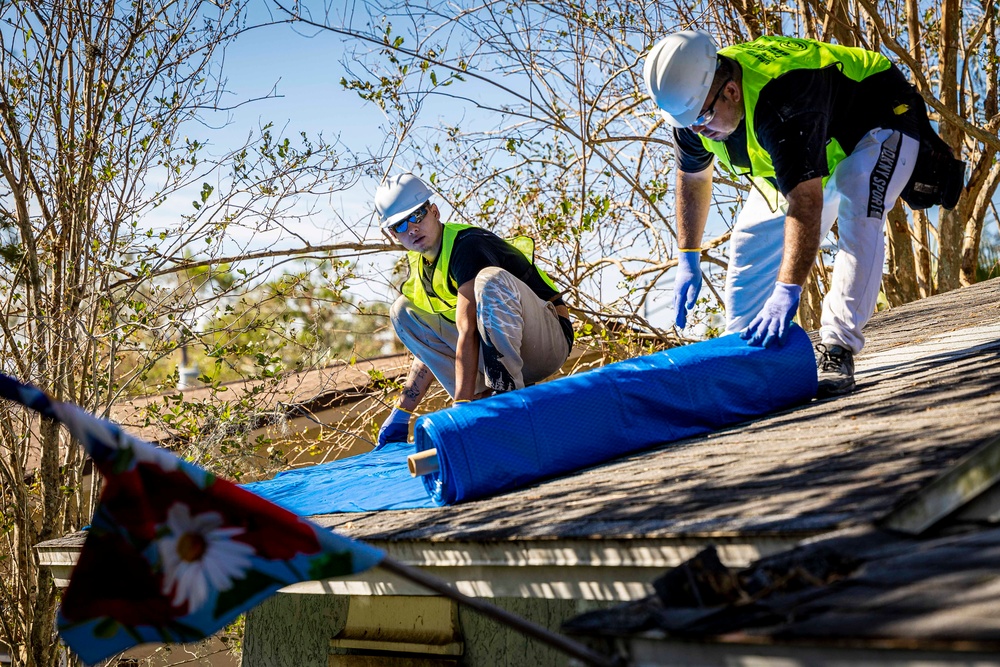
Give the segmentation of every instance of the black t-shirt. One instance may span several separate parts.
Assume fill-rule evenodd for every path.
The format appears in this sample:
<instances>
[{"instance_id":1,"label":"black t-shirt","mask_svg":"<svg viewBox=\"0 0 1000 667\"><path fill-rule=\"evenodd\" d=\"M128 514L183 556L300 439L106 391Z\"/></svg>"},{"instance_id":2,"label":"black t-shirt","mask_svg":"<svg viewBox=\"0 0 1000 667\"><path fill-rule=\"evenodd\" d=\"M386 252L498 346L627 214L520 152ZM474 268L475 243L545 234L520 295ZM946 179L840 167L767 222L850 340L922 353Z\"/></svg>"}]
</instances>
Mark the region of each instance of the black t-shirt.
<instances>
[{"instance_id":1,"label":"black t-shirt","mask_svg":"<svg viewBox=\"0 0 1000 667\"><path fill-rule=\"evenodd\" d=\"M868 132L877 127L897 129L914 138L919 137L917 104L924 104L897 66L888 68L859 82L848 79L836 65L818 69L792 70L767 83L760 92L754 115L755 132L760 144L770 155L775 171L775 185L785 195L801 182L829 175L826 159L826 144L835 138L847 154L851 153L859 140ZM712 154L706 150L695 132L686 128L674 129L677 162L681 171L692 173L704 170L712 161ZM745 171L750 166L745 125L741 126L724 142L733 166ZM896 116L894 109L905 102L911 109L907 112Z\"/></svg>"},{"instance_id":2,"label":"black t-shirt","mask_svg":"<svg viewBox=\"0 0 1000 667\"><path fill-rule=\"evenodd\" d=\"M538 297L557 305L564 305L563 300L540 276L532 263L518 250L489 230L474 227L459 231L455 238L449 263L449 279L454 289L475 278L481 270L490 267L498 267L507 271L529 286ZM434 265L423 264L424 270L421 277L425 290L430 294L434 293L431 282Z\"/></svg>"}]
</instances>

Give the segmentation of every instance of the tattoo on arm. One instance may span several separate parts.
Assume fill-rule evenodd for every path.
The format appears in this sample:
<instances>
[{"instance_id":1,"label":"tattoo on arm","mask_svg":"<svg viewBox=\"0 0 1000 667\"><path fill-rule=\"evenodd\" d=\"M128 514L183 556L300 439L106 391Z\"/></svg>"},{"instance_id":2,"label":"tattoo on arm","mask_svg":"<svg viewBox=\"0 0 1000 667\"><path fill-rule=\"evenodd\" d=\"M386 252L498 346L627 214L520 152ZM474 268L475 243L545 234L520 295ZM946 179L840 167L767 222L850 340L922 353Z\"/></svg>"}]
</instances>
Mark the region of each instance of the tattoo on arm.
<instances>
[{"instance_id":1,"label":"tattoo on arm","mask_svg":"<svg viewBox=\"0 0 1000 667\"><path fill-rule=\"evenodd\" d=\"M417 407L422 399L433 379L433 375L428 367L418 360L414 360L411 366L399 398L398 407L410 412Z\"/></svg>"},{"instance_id":2,"label":"tattoo on arm","mask_svg":"<svg viewBox=\"0 0 1000 667\"><path fill-rule=\"evenodd\" d=\"M411 369L410 375L404 388L403 393L409 399L416 401L420 399L422 393L421 388L424 384L424 381L429 370L426 366L422 365L418 368Z\"/></svg>"}]
</instances>

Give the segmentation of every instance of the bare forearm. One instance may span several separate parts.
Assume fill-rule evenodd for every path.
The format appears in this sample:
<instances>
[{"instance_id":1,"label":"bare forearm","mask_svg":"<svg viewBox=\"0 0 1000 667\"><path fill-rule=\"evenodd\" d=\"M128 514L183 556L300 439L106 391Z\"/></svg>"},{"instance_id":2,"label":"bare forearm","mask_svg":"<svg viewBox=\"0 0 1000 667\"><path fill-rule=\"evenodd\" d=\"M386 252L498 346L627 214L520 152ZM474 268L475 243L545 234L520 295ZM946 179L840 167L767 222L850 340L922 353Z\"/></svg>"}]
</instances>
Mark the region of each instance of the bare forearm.
<instances>
[{"instance_id":1,"label":"bare forearm","mask_svg":"<svg viewBox=\"0 0 1000 667\"><path fill-rule=\"evenodd\" d=\"M785 235L784 254L778 278L780 282L802 286L806 281L814 263L820 244L819 225L815 225L789 214L786 218L785 227Z\"/></svg>"},{"instance_id":2,"label":"bare forearm","mask_svg":"<svg viewBox=\"0 0 1000 667\"><path fill-rule=\"evenodd\" d=\"M476 317L476 306L474 284L471 280L459 286L456 310L456 326L458 330L458 340L456 352L456 387L454 400L474 400L479 364L479 335Z\"/></svg>"},{"instance_id":3,"label":"bare forearm","mask_svg":"<svg viewBox=\"0 0 1000 667\"><path fill-rule=\"evenodd\" d=\"M677 172L676 187L677 231L678 248L683 249L700 248L711 202L712 180L712 168L710 167L702 172L695 173Z\"/></svg>"},{"instance_id":4,"label":"bare forearm","mask_svg":"<svg viewBox=\"0 0 1000 667\"><path fill-rule=\"evenodd\" d=\"M474 328L463 335L460 335L456 352L456 387L455 400L473 400L475 392L479 361L479 342L478 331Z\"/></svg>"},{"instance_id":5,"label":"bare forearm","mask_svg":"<svg viewBox=\"0 0 1000 667\"><path fill-rule=\"evenodd\" d=\"M422 400L434 378L428 367L418 360L414 359L407 377L404 383L402 392L399 399L398 406L408 412L413 412Z\"/></svg>"},{"instance_id":6,"label":"bare forearm","mask_svg":"<svg viewBox=\"0 0 1000 667\"><path fill-rule=\"evenodd\" d=\"M818 178L802 183L788 194L789 207L785 222L785 237L782 262L779 272L778 281L803 286L814 264L821 242L821 220L823 203L821 182Z\"/></svg>"}]
</instances>

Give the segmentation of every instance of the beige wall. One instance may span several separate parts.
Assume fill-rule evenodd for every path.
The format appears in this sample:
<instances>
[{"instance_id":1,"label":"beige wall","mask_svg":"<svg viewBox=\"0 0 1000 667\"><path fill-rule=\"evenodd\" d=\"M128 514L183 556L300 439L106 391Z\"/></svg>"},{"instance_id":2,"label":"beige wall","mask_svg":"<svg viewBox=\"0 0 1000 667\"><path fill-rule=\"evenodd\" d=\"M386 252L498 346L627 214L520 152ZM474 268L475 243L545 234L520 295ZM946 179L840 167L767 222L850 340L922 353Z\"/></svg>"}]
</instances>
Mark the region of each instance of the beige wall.
<instances>
[{"instance_id":1,"label":"beige wall","mask_svg":"<svg viewBox=\"0 0 1000 667\"><path fill-rule=\"evenodd\" d=\"M372 659L381 657L385 664L397 664L385 661L387 642L373 643L370 653L361 648L348 651L332 648L330 641L345 631L352 597L332 595L307 595L280 593L268 599L248 614L244 639L243 667L329 667L333 665L370 665ZM464 651L456 661L465 667L495 667L499 665L529 665L533 667L564 667L568 662L567 656L473 611L458 607L458 632ZM495 598L491 603L556 632L563 621L583 612L618 605L613 601L560 600ZM419 664L434 665L454 664L456 658L448 656L428 656ZM385 626L399 626L401 621L398 615L388 611ZM404 613L408 600L401 595L400 613ZM424 622L414 618L414 624Z\"/></svg>"}]
</instances>

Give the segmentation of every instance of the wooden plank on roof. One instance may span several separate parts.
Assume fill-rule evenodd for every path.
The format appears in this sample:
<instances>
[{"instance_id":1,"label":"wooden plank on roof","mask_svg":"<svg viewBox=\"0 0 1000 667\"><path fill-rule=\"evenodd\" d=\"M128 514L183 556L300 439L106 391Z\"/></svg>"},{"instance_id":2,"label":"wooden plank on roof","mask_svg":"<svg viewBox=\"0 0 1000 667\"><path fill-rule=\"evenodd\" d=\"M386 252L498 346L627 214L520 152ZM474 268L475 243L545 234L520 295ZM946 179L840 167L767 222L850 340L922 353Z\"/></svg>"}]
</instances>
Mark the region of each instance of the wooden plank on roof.
<instances>
[{"instance_id":1,"label":"wooden plank on roof","mask_svg":"<svg viewBox=\"0 0 1000 667\"><path fill-rule=\"evenodd\" d=\"M921 534L995 485L1000 478L1000 436L997 436L944 472L907 502L898 507L881 522L884 527L911 534Z\"/></svg>"}]
</instances>

